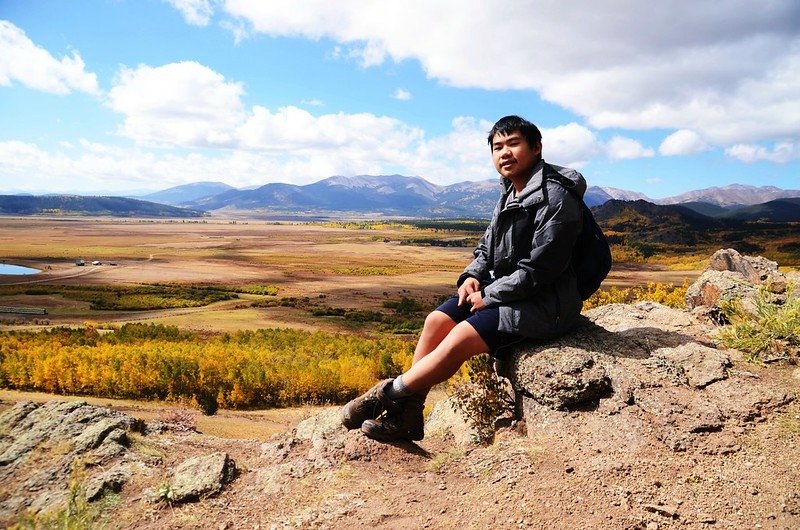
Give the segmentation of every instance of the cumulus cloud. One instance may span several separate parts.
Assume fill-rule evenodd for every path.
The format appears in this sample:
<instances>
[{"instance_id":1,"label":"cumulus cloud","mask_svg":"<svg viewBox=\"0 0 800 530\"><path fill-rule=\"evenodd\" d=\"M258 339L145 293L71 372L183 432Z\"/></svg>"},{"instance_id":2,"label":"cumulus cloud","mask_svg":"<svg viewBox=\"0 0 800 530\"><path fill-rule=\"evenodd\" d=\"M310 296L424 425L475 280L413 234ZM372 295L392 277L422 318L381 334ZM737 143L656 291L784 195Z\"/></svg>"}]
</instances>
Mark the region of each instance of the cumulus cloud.
<instances>
[{"instance_id":1,"label":"cumulus cloud","mask_svg":"<svg viewBox=\"0 0 800 530\"><path fill-rule=\"evenodd\" d=\"M403 101L407 101L411 100L412 96L410 92L407 90L400 88L398 88L394 93L392 97L395 99Z\"/></svg>"},{"instance_id":2,"label":"cumulus cloud","mask_svg":"<svg viewBox=\"0 0 800 530\"><path fill-rule=\"evenodd\" d=\"M659 148L659 153L666 156L679 155L692 155L710 149L709 145L699 134L694 131L683 129L670 134L662 143Z\"/></svg>"},{"instance_id":3,"label":"cumulus cloud","mask_svg":"<svg viewBox=\"0 0 800 530\"><path fill-rule=\"evenodd\" d=\"M583 2L567 11L557 2L535 3L513 0L501 11L491 3L479 0L419 1L386 4L344 0L333 3L322 0L307 0L303 10L287 0L264 2L226 0L224 8L228 14L250 25L253 31L282 36L302 36L313 39L329 38L337 43L339 55L358 58L364 66L409 59L418 60L429 76L454 86L493 89L534 89L545 99L583 116L591 127L641 129L662 128L694 130L708 141L723 145L800 136L800 122L795 118L800 100L800 3L790 0L755 4L750 0L732 0L722 5L713 0L681 0L663 3L621 3L612 9L604 2ZM541 27L558 27L557 38Z\"/></svg>"},{"instance_id":4,"label":"cumulus cloud","mask_svg":"<svg viewBox=\"0 0 800 530\"><path fill-rule=\"evenodd\" d=\"M32 42L20 28L7 21L0 20L0 86L10 86L16 81L32 89L55 94L63 95L71 93L73 90L94 95L100 94L96 74L86 71L84 62L79 54L73 51L71 56L64 56L60 59L56 59L48 51Z\"/></svg>"},{"instance_id":5,"label":"cumulus cloud","mask_svg":"<svg viewBox=\"0 0 800 530\"><path fill-rule=\"evenodd\" d=\"M207 26L209 23L214 11L210 0L165 0L181 13L187 24L198 26Z\"/></svg>"},{"instance_id":6,"label":"cumulus cloud","mask_svg":"<svg viewBox=\"0 0 800 530\"><path fill-rule=\"evenodd\" d=\"M573 122L565 125L552 128L542 128L543 156L547 159L557 160L559 164L579 169L586 165L592 157L602 152L602 148L595 134L586 127Z\"/></svg>"},{"instance_id":7,"label":"cumulus cloud","mask_svg":"<svg viewBox=\"0 0 800 530\"><path fill-rule=\"evenodd\" d=\"M778 163L786 163L800 159L800 144L792 142L780 142L769 148L753 144L738 144L726 149L726 155L744 162L751 163L759 161L768 161Z\"/></svg>"},{"instance_id":8,"label":"cumulus cloud","mask_svg":"<svg viewBox=\"0 0 800 530\"><path fill-rule=\"evenodd\" d=\"M393 118L363 113L355 114L336 113L317 116L297 107L287 107L274 110L254 106L241 121L231 125L226 132L236 149L197 148L188 154L140 145L128 148L81 139L61 144L56 150L46 150L35 144L17 141L0 142L0 185L8 191L92 192L109 189L110 182L120 190L164 188L192 182L225 180L228 184L239 187L253 186L271 182L305 184L338 174L392 174L419 175L438 185L496 178L486 138L493 123L470 116L453 118L449 132L428 138L423 131ZM592 132L580 125L573 123L543 131L545 157L577 168L594 154L602 152L602 147ZM204 142L209 133L201 130L195 135L184 134L189 123L201 128L209 125L189 111L184 125L169 124L158 138L159 142L182 147L196 147L191 142ZM134 120L141 131L152 131L161 115L137 100L121 99L116 102L129 111L143 109L143 114ZM141 144L154 143L153 135L148 134ZM8 187L25 182L26 189Z\"/></svg>"},{"instance_id":9,"label":"cumulus cloud","mask_svg":"<svg viewBox=\"0 0 800 530\"><path fill-rule=\"evenodd\" d=\"M653 157L655 152L652 149L644 147L641 143L636 140L619 136L615 136L607 143L606 148L608 154L612 159L616 160L635 159Z\"/></svg>"},{"instance_id":10,"label":"cumulus cloud","mask_svg":"<svg viewBox=\"0 0 800 530\"><path fill-rule=\"evenodd\" d=\"M240 82L227 82L222 75L197 62L180 62L157 67L141 65L134 69L123 68L118 76L116 84L108 94L108 107L126 116L118 132L142 144L161 144L198 147L224 147L235 145L235 129L244 119L244 111L241 101L244 90Z\"/></svg>"}]
</instances>

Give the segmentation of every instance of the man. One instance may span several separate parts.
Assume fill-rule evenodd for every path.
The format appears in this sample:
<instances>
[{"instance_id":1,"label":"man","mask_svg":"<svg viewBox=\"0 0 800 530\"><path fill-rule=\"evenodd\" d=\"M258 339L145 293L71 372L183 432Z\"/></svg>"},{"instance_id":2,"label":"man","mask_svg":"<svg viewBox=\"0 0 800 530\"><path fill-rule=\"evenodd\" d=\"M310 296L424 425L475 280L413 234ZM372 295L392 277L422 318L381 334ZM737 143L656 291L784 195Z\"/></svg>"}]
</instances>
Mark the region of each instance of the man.
<instances>
[{"instance_id":1,"label":"man","mask_svg":"<svg viewBox=\"0 0 800 530\"><path fill-rule=\"evenodd\" d=\"M421 440L424 435L423 404L430 388L454 375L463 363L475 355L488 352L499 359L508 354L508 347L527 338L547 339L563 335L576 324L582 303L570 262L574 245L581 228L581 198L587 187L584 178L574 170L544 163L542 156L541 133L535 125L517 116L505 116L495 124L488 136L494 166L502 178L503 193L495 208L490 224L474 252L474 258L457 281L457 293L427 317L416 347L411 368L397 378L382 381L363 395L347 404L342 412L342 424L349 429L361 428L368 437L382 441Z\"/></svg>"}]
</instances>

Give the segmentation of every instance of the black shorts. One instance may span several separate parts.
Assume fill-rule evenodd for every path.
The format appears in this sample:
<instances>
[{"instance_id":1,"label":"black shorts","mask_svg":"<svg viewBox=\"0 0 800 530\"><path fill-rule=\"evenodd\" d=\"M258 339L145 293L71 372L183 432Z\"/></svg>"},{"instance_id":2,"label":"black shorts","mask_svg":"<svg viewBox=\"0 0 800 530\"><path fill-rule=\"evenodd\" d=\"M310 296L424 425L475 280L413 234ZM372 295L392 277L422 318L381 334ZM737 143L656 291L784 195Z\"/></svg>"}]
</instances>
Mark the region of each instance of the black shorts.
<instances>
[{"instance_id":1,"label":"black shorts","mask_svg":"<svg viewBox=\"0 0 800 530\"><path fill-rule=\"evenodd\" d=\"M509 352L508 347L527 338L518 334L499 331L499 306L489 306L475 313L471 313L471 306L465 302L462 306L458 306L458 295L453 295L436 309L444 313L457 323L466 321L473 327L489 348L489 352L493 357L502 358Z\"/></svg>"}]
</instances>

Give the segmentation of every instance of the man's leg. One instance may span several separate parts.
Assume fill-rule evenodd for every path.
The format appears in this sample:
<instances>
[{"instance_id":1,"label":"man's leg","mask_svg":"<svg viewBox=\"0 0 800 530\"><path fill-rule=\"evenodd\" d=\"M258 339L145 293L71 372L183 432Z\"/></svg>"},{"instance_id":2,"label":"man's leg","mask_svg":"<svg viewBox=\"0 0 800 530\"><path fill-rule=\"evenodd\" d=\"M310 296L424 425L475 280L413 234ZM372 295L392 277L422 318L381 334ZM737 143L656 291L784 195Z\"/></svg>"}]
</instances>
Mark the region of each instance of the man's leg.
<instances>
[{"instance_id":1,"label":"man's leg","mask_svg":"<svg viewBox=\"0 0 800 530\"><path fill-rule=\"evenodd\" d=\"M362 431L370 438L386 441L405 440L421 440L424 436L424 420L423 416L424 402L429 389L435 384L445 381L455 373L465 361L477 354L488 351L488 346L469 322L460 322L450 331L429 354L423 356L413 364L411 368L396 380L401 379L403 386L412 394L398 401L401 410L387 414L377 419L368 419L362 423Z\"/></svg>"},{"instance_id":2,"label":"man's leg","mask_svg":"<svg viewBox=\"0 0 800 530\"><path fill-rule=\"evenodd\" d=\"M415 361L409 370L402 375L403 383L411 390L415 392L422 392L426 391L436 384L443 382L455 374L464 362L477 354L488 352L489 348L473 326L467 322L461 322L453 327L431 352L418 358L415 351Z\"/></svg>"},{"instance_id":3,"label":"man's leg","mask_svg":"<svg viewBox=\"0 0 800 530\"><path fill-rule=\"evenodd\" d=\"M360 428L365 420L378 418L386 408L386 402L388 402L387 391L390 391L392 380L383 380L370 389L364 394L346 404L342 412L342 424L348 429ZM427 317L416 346L413 361L415 363L433 350L456 325L455 321L445 313L438 311L433 311ZM423 402L427 393L427 388L424 392L417 392L417 398L421 398Z\"/></svg>"},{"instance_id":4,"label":"man's leg","mask_svg":"<svg viewBox=\"0 0 800 530\"><path fill-rule=\"evenodd\" d=\"M434 310L426 317L423 328L416 345L412 363L416 363L421 359L433 351L455 327L457 323L449 316L445 313L437 310Z\"/></svg>"}]
</instances>

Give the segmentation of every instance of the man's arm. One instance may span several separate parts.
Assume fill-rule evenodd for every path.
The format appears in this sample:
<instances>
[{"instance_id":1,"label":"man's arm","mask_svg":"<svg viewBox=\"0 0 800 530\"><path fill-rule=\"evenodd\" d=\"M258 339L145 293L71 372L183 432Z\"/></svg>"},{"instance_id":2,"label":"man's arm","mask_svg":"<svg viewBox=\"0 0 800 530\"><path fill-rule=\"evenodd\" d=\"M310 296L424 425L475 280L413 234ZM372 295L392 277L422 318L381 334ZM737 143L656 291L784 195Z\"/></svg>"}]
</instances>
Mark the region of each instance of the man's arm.
<instances>
[{"instance_id":1,"label":"man's arm","mask_svg":"<svg viewBox=\"0 0 800 530\"><path fill-rule=\"evenodd\" d=\"M457 286L460 289L467 279L472 278L476 279L479 283L488 279L492 268L490 248L492 244L492 235L500 209L502 199L496 205L489 225L486 229L473 253L474 259L465 269L458 279Z\"/></svg>"}]
</instances>

